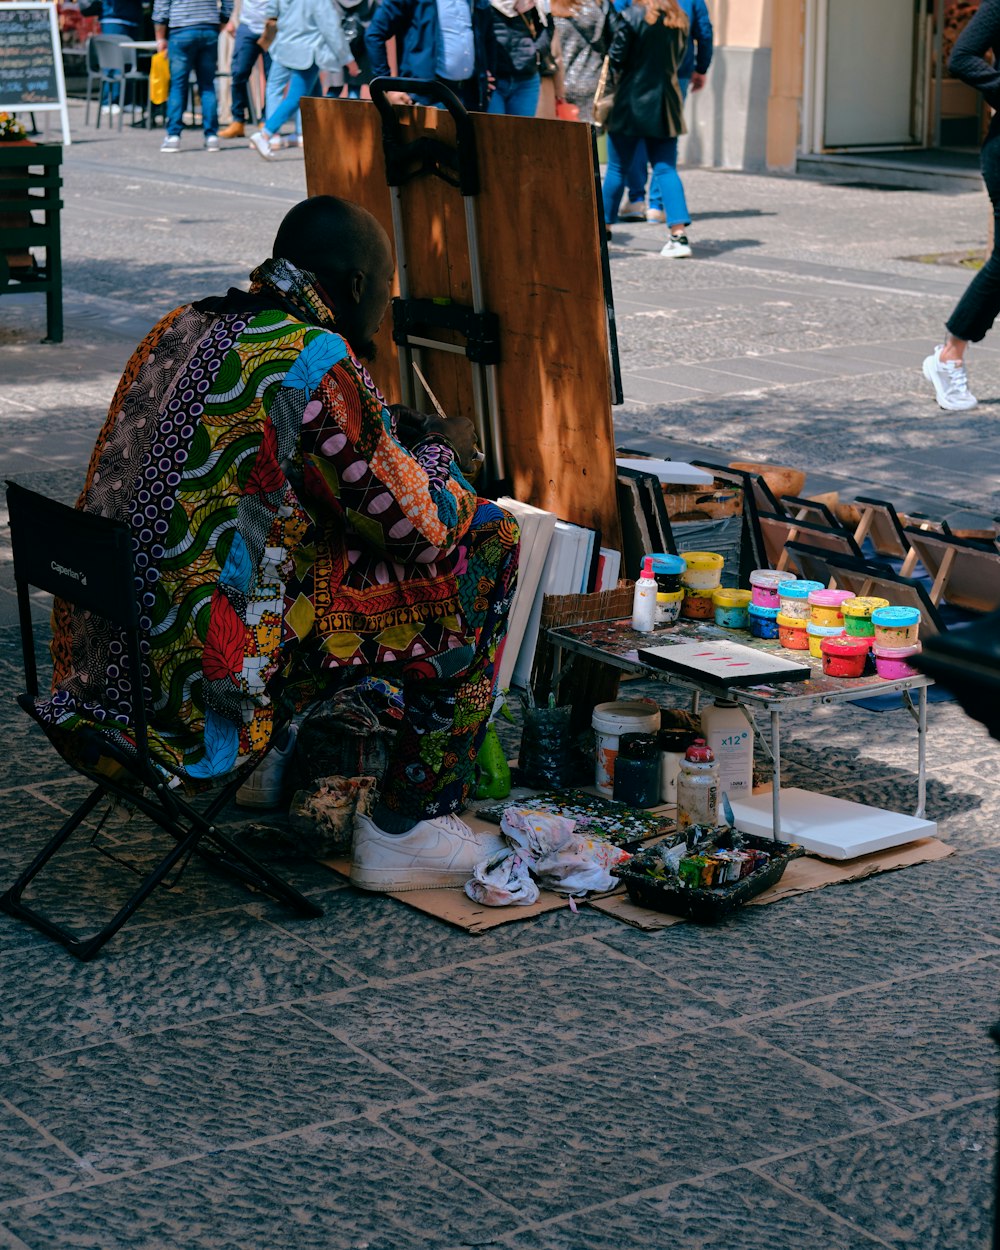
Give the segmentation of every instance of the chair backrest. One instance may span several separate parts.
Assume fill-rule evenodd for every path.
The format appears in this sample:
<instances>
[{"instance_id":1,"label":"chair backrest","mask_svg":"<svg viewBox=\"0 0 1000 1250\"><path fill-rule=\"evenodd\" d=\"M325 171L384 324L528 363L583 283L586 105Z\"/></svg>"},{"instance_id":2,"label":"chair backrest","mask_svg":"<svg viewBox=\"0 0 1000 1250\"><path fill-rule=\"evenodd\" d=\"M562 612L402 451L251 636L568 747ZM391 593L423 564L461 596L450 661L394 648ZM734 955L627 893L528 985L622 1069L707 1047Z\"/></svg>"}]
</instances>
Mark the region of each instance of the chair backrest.
<instances>
[{"instance_id":1,"label":"chair backrest","mask_svg":"<svg viewBox=\"0 0 1000 1250\"><path fill-rule=\"evenodd\" d=\"M1000 553L975 543L950 535L936 534L914 527L908 527L904 532L908 542L933 580L930 597L936 604L943 598L952 605L976 612L992 612L1000 608Z\"/></svg>"},{"instance_id":2,"label":"chair backrest","mask_svg":"<svg viewBox=\"0 0 1000 1250\"><path fill-rule=\"evenodd\" d=\"M799 540L815 547L858 559L862 559L862 553L850 532L842 529L834 530L807 520L797 520L787 515L770 515L760 512L759 519L770 566L777 569L787 568L793 559L792 546Z\"/></svg>"},{"instance_id":3,"label":"chair backrest","mask_svg":"<svg viewBox=\"0 0 1000 1250\"><path fill-rule=\"evenodd\" d=\"M855 503L861 507L861 518L855 532L856 541L861 545L867 536L878 555L902 559L909 554L910 546L904 532L902 524L894 505L889 501L867 496L856 496Z\"/></svg>"},{"instance_id":4,"label":"chair backrest","mask_svg":"<svg viewBox=\"0 0 1000 1250\"><path fill-rule=\"evenodd\" d=\"M92 37L91 46L99 67L102 73L112 70L124 73L132 69L135 61L135 49L123 46L126 36L118 35L101 35Z\"/></svg>"},{"instance_id":5,"label":"chair backrest","mask_svg":"<svg viewBox=\"0 0 1000 1250\"><path fill-rule=\"evenodd\" d=\"M132 696L131 722L137 736L137 747L145 764L147 719L144 705L139 625L139 605L136 596L131 536L128 525L82 512L7 481L7 499L25 671L29 694L35 696L38 690L29 590L32 586L101 617L123 630L130 672L136 675L131 684Z\"/></svg>"}]
</instances>

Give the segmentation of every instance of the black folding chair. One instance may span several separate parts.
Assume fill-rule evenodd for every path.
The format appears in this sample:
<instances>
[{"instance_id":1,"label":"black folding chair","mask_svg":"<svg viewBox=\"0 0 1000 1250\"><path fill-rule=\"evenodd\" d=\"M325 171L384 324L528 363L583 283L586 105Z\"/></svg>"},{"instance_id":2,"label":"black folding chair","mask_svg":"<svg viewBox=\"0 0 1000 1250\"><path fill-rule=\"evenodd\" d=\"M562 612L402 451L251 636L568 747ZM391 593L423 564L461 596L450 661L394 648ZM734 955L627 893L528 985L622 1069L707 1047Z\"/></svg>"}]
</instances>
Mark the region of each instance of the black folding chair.
<instances>
[{"instance_id":1,"label":"black folding chair","mask_svg":"<svg viewBox=\"0 0 1000 1250\"><path fill-rule=\"evenodd\" d=\"M26 685L17 703L53 738L53 731L40 716L35 701L39 693L29 588L37 588L101 617L120 631L132 681L127 735L135 741L123 745L120 734L104 734L98 727L74 729L73 767L95 784L92 791L0 899L0 909L56 939L81 960L90 960L150 894L176 870L178 877L192 854L307 917L322 916L322 910L238 846L212 823L253 765L245 765L202 812L195 809L175 788L176 776L150 753L130 531L126 525L75 510L9 482L7 493ZM24 890L103 799L120 800L137 809L175 839L175 844L110 920L90 937L78 937L22 900ZM109 757L125 771L121 780L96 770Z\"/></svg>"}]
</instances>

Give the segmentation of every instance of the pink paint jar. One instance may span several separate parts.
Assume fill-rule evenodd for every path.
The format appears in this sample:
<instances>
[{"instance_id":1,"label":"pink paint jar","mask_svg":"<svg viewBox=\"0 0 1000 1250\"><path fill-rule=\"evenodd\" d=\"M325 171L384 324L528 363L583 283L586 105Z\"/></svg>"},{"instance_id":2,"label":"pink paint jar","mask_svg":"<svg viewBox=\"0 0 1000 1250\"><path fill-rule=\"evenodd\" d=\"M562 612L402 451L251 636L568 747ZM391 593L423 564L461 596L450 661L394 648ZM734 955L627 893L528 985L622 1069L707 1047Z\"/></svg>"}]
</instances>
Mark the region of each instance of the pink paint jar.
<instances>
[{"instance_id":1,"label":"pink paint jar","mask_svg":"<svg viewBox=\"0 0 1000 1250\"><path fill-rule=\"evenodd\" d=\"M778 608L780 604L778 593L778 587L780 583L796 579L788 574L777 570L760 569L750 572L749 579L751 590L751 602L760 607L773 608Z\"/></svg>"},{"instance_id":2,"label":"pink paint jar","mask_svg":"<svg viewBox=\"0 0 1000 1250\"><path fill-rule=\"evenodd\" d=\"M810 591L808 599L810 610L810 619L813 624L826 627L843 626L844 621L842 607L845 601L855 597L851 591L831 589Z\"/></svg>"},{"instance_id":3,"label":"pink paint jar","mask_svg":"<svg viewBox=\"0 0 1000 1250\"><path fill-rule=\"evenodd\" d=\"M871 615L875 644L880 647L897 648L911 646L917 642L921 617L920 609L901 606L891 606L874 610Z\"/></svg>"},{"instance_id":4,"label":"pink paint jar","mask_svg":"<svg viewBox=\"0 0 1000 1250\"><path fill-rule=\"evenodd\" d=\"M886 647L876 644L873 649L878 676L884 680L890 681L919 675L917 670L907 661L921 651L921 644L918 642L907 646L897 647Z\"/></svg>"},{"instance_id":5,"label":"pink paint jar","mask_svg":"<svg viewBox=\"0 0 1000 1250\"><path fill-rule=\"evenodd\" d=\"M843 634L838 636L823 638L821 644L824 673L828 676L838 678L860 678L864 673L869 653L869 640Z\"/></svg>"},{"instance_id":6,"label":"pink paint jar","mask_svg":"<svg viewBox=\"0 0 1000 1250\"><path fill-rule=\"evenodd\" d=\"M809 646L809 641L806 627L807 623L804 619L788 616L779 611L777 617L778 635L781 646L787 649L796 650L807 650Z\"/></svg>"}]
</instances>

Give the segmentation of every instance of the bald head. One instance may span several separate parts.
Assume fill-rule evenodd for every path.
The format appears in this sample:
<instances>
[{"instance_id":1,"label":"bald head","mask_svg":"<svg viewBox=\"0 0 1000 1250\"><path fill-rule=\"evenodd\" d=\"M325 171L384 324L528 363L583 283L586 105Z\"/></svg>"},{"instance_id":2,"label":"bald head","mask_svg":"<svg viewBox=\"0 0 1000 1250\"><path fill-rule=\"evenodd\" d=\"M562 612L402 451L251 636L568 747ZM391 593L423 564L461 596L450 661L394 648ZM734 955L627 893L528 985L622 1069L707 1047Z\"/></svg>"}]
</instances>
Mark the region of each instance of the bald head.
<instances>
[{"instance_id":1,"label":"bald head","mask_svg":"<svg viewBox=\"0 0 1000 1250\"><path fill-rule=\"evenodd\" d=\"M388 302L394 268L389 238L375 217L357 204L333 196L317 196L300 202L289 211L280 224L273 244L272 257L288 260L297 267L316 275L337 316L342 331L358 354L370 354L371 342L381 323Z\"/></svg>"}]
</instances>

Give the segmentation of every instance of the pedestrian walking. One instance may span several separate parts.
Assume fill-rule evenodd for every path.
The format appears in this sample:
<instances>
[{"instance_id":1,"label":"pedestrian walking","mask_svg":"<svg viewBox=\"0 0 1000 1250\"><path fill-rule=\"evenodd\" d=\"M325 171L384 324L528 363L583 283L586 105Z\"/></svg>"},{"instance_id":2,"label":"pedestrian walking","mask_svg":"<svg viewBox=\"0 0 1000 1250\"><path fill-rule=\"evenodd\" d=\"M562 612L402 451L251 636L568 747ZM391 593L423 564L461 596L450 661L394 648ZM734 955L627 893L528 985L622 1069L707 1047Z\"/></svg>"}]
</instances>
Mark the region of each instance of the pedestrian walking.
<instances>
[{"instance_id":1,"label":"pedestrian walking","mask_svg":"<svg viewBox=\"0 0 1000 1250\"><path fill-rule=\"evenodd\" d=\"M1000 119L1000 114L994 114L981 150L981 171L993 208L993 249L984 266L973 279L946 324L947 338L923 361L923 374L932 385L940 408L949 411L964 411L977 407L978 401L969 388L965 359L969 344L981 341L992 326L1000 310ZM977 89L993 110L1000 108L1000 0L983 0L977 12L955 43L949 63L949 71L955 77ZM992 64L986 58L987 52L992 54Z\"/></svg>"},{"instance_id":2,"label":"pedestrian walking","mask_svg":"<svg viewBox=\"0 0 1000 1250\"><path fill-rule=\"evenodd\" d=\"M610 67L617 77L613 107L607 121L608 163L603 185L605 220L609 228L617 219L626 180L640 140L645 140L654 178L663 199L670 235L660 254L666 258L690 257L692 253L686 231L691 222L682 183L677 170L677 137L686 131L677 73L686 48L689 26L687 15L677 0L638 0L626 9L608 55Z\"/></svg>"},{"instance_id":3,"label":"pedestrian walking","mask_svg":"<svg viewBox=\"0 0 1000 1250\"><path fill-rule=\"evenodd\" d=\"M552 15L561 50L563 73L563 98L579 109L579 120L590 123L593 119L593 101L604 59L610 48L618 22L617 16L609 0L552 0Z\"/></svg>"},{"instance_id":4,"label":"pedestrian walking","mask_svg":"<svg viewBox=\"0 0 1000 1250\"><path fill-rule=\"evenodd\" d=\"M242 0L237 24L231 18L226 28L234 37L234 42L231 66L232 122L219 133L222 139L245 138L245 125L250 115L248 86L250 77L259 58L263 58L265 78L270 71L271 57L261 44L267 16L267 0Z\"/></svg>"},{"instance_id":5,"label":"pedestrian walking","mask_svg":"<svg viewBox=\"0 0 1000 1250\"><path fill-rule=\"evenodd\" d=\"M373 77L391 77L386 48L388 40L395 39L400 77L441 83L451 89L468 110L481 111L486 108L488 93L487 51L490 35L489 0L406 0L381 0L364 35ZM391 92L386 97L394 104L430 104L429 98L402 92Z\"/></svg>"},{"instance_id":6,"label":"pedestrian walking","mask_svg":"<svg viewBox=\"0 0 1000 1250\"><path fill-rule=\"evenodd\" d=\"M195 73L201 104L205 150L218 151L218 117L215 87L219 33L231 16L232 0L154 0L153 19L158 51L167 53L170 66L170 85L167 106L167 133L161 146L162 153L178 152L184 126L183 119L191 72Z\"/></svg>"},{"instance_id":7,"label":"pedestrian walking","mask_svg":"<svg viewBox=\"0 0 1000 1250\"><path fill-rule=\"evenodd\" d=\"M547 15L530 0L491 0L491 32L489 60L495 87L489 99L489 113L535 117L541 90L541 57L550 55L551 35Z\"/></svg>"}]
</instances>

